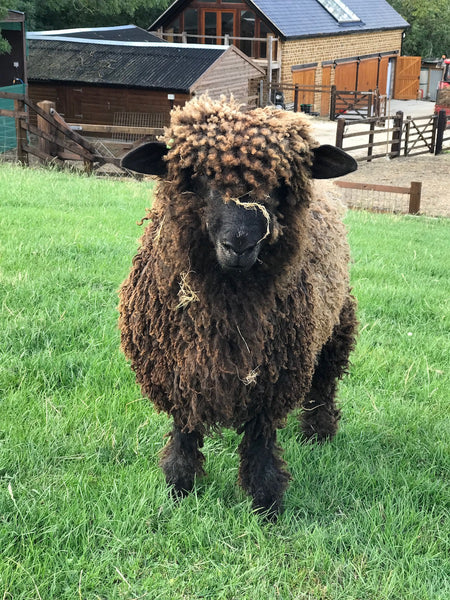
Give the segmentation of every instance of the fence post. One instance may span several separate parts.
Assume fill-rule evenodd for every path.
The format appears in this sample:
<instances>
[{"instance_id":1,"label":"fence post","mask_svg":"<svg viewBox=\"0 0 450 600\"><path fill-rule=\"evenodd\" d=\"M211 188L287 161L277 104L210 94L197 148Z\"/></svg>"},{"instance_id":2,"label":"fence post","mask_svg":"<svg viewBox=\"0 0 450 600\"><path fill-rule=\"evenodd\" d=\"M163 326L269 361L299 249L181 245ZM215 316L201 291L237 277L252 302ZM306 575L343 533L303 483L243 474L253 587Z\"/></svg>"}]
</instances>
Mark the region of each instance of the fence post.
<instances>
[{"instance_id":1,"label":"fence post","mask_svg":"<svg viewBox=\"0 0 450 600\"><path fill-rule=\"evenodd\" d=\"M51 142L39 136L38 146L40 151L47 155L49 160L57 154L57 150L56 143ZM37 114L37 127L43 132L56 137L57 130L46 120ZM50 101L42 101L37 104L45 113L50 114L51 109L55 109L55 103Z\"/></svg>"},{"instance_id":2,"label":"fence post","mask_svg":"<svg viewBox=\"0 0 450 600\"><path fill-rule=\"evenodd\" d=\"M22 117L15 118L16 126L17 154L17 159L19 163L25 164L29 164L28 153L24 149L27 143L27 137L26 130L22 126ZM22 100L16 99L18 100L14 100L14 109L16 113L23 113L26 109L25 102Z\"/></svg>"},{"instance_id":3,"label":"fence post","mask_svg":"<svg viewBox=\"0 0 450 600\"><path fill-rule=\"evenodd\" d=\"M406 122L404 124L404 134L405 132L404 139L404 156L408 156L409 139L411 126L411 120L412 122L411 116L407 116L406 118Z\"/></svg>"},{"instance_id":4,"label":"fence post","mask_svg":"<svg viewBox=\"0 0 450 600\"><path fill-rule=\"evenodd\" d=\"M445 109L438 112L438 115L436 132L435 151L435 155L442 153L443 143L443 138L447 123L447 118Z\"/></svg>"},{"instance_id":5,"label":"fence post","mask_svg":"<svg viewBox=\"0 0 450 600\"><path fill-rule=\"evenodd\" d=\"M339 148L343 149L343 143L345 124L345 118L341 117L337 119L336 139L336 143L335 145Z\"/></svg>"},{"instance_id":6,"label":"fence post","mask_svg":"<svg viewBox=\"0 0 450 600\"><path fill-rule=\"evenodd\" d=\"M330 120L334 121L335 120L336 120L335 114L336 104L336 86L332 84L331 88L330 99Z\"/></svg>"},{"instance_id":7,"label":"fence post","mask_svg":"<svg viewBox=\"0 0 450 600\"><path fill-rule=\"evenodd\" d=\"M420 210L421 196L422 182L411 182L410 193L409 214L418 214Z\"/></svg>"},{"instance_id":8,"label":"fence post","mask_svg":"<svg viewBox=\"0 0 450 600\"><path fill-rule=\"evenodd\" d=\"M393 132L391 147L391 152L390 157L394 158L400 155L401 147L401 142L403 122L403 111L398 111L395 116L393 120L393 128L397 130Z\"/></svg>"},{"instance_id":9,"label":"fence post","mask_svg":"<svg viewBox=\"0 0 450 600\"><path fill-rule=\"evenodd\" d=\"M371 162L372 161L373 147L374 139L375 125L375 121L372 121L370 124L369 142L368 147L368 158L367 162Z\"/></svg>"},{"instance_id":10,"label":"fence post","mask_svg":"<svg viewBox=\"0 0 450 600\"><path fill-rule=\"evenodd\" d=\"M295 84L294 93L294 112L298 112L298 95L299 93L298 86L299 85Z\"/></svg>"}]
</instances>

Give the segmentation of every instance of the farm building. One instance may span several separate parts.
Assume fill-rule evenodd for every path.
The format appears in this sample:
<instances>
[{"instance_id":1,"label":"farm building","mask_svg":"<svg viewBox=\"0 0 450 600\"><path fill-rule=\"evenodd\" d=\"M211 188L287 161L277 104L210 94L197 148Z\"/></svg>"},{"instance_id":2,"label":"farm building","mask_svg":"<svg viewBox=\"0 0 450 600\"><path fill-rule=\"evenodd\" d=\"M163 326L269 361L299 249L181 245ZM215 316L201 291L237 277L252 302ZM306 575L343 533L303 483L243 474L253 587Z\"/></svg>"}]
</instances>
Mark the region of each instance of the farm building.
<instances>
[{"instance_id":1,"label":"farm building","mask_svg":"<svg viewBox=\"0 0 450 600\"><path fill-rule=\"evenodd\" d=\"M264 75L264 71L237 48L214 45L188 45L149 41L139 41L77 37L60 31L28 34L29 52L28 68L29 74L29 95L34 101L47 100L54 101L57 109L68 122L79 123L134 125L159 127L167 123L170 110L175 105L182 105L195 94L207 91L212 97L233 93L236 98L244 103L248 101L250 89L256 89L256 84Z\"/></svg>"},{"instance_id":2,"label":"farm building","mask_svg":"<svg viewBox=\"0 0 450 600\"><path fill-rule=\"evenodd\" d=\"M7 92L24 93L27 81L26 58L25 31L25 15L21 12L10 10L0 20L0 32L2 37L9 43L10 51L6 53L0 54L0 91ZM14 119L4 116L0 116L0 153L15 147L16 143L15 123ZM14 107L14 102L9 99L0 98L0 109L12 110Z\"/></svg>"},{"instance_id":3,"label":"farm building","mask_svg":"<svg viewBox=\"0 0 450 600\"><path fill-rule=\"evenodd\" d=\"M339 90L366 90L378 88L384 95L401 49L403 32L409 25L385 0L279 0L177 0L148 28L171 40L181 37L188 40L208 43L229 41L270 70L269 77L285 84L314 85L318 86L335 84ZM395 89L400 96L407 94L417 98L420 62L414 61L412 76L410 63L397 70Z\"/></svg>"}]
</instances>

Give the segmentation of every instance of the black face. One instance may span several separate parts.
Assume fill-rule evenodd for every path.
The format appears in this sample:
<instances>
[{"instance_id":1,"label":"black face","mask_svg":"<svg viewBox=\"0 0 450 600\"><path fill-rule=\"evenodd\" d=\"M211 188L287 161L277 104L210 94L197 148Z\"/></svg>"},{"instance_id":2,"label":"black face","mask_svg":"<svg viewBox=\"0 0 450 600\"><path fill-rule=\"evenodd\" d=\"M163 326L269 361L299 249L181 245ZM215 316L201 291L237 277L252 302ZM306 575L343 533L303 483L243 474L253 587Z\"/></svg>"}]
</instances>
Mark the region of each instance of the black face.
<instances>
[{"instance_id":1,"label":"black face","mask_svg":"<svg viewBox=\"0 0 450 600\"><path fill-rule=\"evenodd\" d=\"M225 201L218 192L211 191L207 206L206 217L206 224L210 238L214 246L218 263L222 269L239 274L247 271L253 267L257 261L261 248L269 234L270 222L270 216L266 208L253 202L247 197Z\"/></svg>"}]
</instances>

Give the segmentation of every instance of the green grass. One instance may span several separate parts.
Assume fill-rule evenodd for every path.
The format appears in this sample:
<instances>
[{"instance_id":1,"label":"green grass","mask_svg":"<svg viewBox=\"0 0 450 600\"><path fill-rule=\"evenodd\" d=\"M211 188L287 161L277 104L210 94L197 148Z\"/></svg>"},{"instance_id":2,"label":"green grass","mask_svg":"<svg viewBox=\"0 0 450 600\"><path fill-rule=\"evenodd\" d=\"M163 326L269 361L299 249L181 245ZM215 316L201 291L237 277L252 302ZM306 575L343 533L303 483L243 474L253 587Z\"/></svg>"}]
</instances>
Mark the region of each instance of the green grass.
<instances>
[{"instance_id":1,"label":"green grass","mask_svg":"<svg viewBox=\"0 0 450 600\"><path fill-rule=\"evenodd\" d=\"M333 443L318 447L300 444L296 419L292 417L280 437L294 479L286 496L286 509L277 524L265 524L251 512L251 503L237 486L237 436L229 431L206 442L208 477L197 485L196 492L178 504L169 499L157 461L169 423L141 398L132 373L119 350L116 307L118 286L127 273L141 230L135 224L150 203L151 185L129 181L107 181L51 171L27 170L0 164L0 599L155 599L441 600L450 598L449 519L449 492L450 220L349 213L347 217L354 260L351 277L360 308L361 332L351 371L341 386L342 426Z\"/></svg>"}]
</instances>

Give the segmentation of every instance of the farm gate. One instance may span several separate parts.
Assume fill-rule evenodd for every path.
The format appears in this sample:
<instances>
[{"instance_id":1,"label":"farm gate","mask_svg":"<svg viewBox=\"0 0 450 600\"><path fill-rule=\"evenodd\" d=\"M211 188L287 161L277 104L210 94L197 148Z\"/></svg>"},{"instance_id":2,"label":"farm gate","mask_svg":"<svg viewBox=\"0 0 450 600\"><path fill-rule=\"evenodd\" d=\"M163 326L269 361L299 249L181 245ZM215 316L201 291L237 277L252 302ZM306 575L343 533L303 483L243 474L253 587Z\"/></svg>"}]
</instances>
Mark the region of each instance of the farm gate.
<instances>
[{"instance_id":1,"label":"farm gate","mask_svg":"<svg viewBox=\"0 0 450 600\"><path fill-rule=\"evenodd\" d=\"M395 116L375 117L358 121L350 120L342 117L338 119L336 138L336 145L353 155L359 161L369 161L382 157L414 156L427 153L438 154L450 145L450 130L446 129L447 121L445 110L430 116L413 118L409 116L405 118L403 112L399 111Z\"/></svg>"},{"instance_id":2,"label":"farm gate","mask_svg":"<svg viewBox=\"0 0 450 600\"><path fill-rule=\"evenodd\" d=\"M296 72L302 74L302 78L297 77L297 83L291 84L282 84L272 83L269 88L269 93L272 103L277 104L276 98L283 98L278 103L283 106L286 110L301 111L320 116L329 116L332 121L343 115L348 119L361 119L385 114L386 108L386 97L381 95L378 89L363 91L346 90L339 89L334 85L323 85L319 86L312 83L306 78L307 70Z\"/></svg>"}]
</instances>

